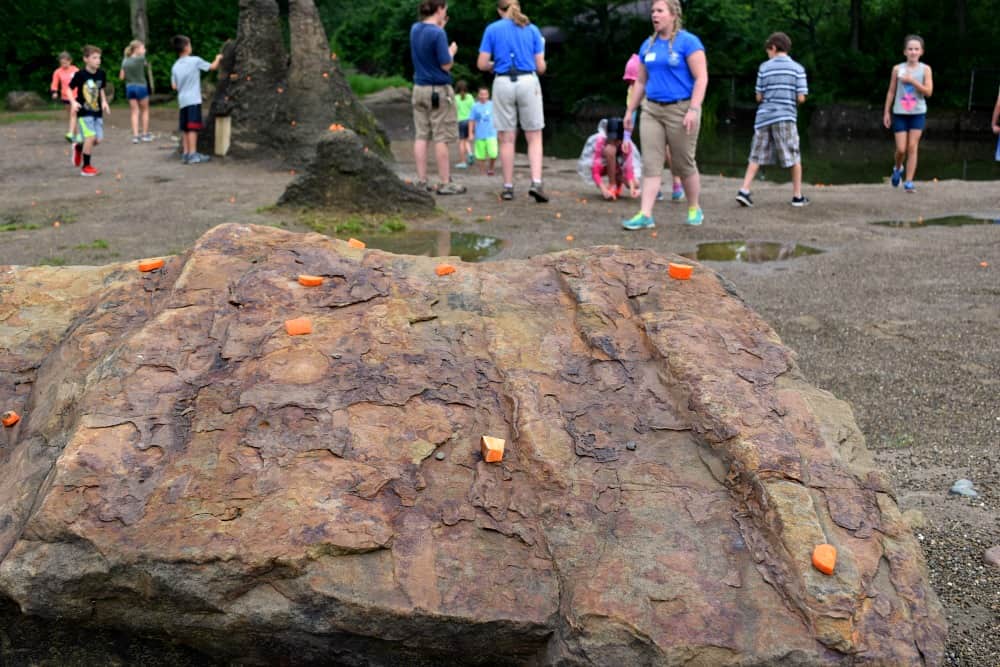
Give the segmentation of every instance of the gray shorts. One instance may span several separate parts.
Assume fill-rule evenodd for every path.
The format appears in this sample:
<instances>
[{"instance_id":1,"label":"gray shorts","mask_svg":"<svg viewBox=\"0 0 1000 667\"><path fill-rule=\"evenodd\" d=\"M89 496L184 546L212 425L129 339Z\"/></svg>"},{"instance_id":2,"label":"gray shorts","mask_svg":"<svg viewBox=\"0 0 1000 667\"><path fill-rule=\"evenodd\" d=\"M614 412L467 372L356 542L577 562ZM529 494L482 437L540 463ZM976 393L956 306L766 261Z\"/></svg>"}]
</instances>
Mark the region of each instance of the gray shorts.
<instances>
[{"instance_id":1,"label":"gray shorts","mask_svg":"<svg viewBox=\"0 0 1000 667\"><path fill-rule=\"evenodd\" d=\"M93 138L98 142L103 140L103 118L90 116L82 116L78 118L76 138L76 143L83 143L86 139Z\"/></svg>"},{"instance_id":2,"label":"gray shorts","mask_svg":"<svg viewBox=\"0 0 1000 667\"><path fill-rule=\"evenodd\" d=\"M796 122L790 121L781 121L755 130L750 153L749 161L762 165L768 165L777 163L784 168L789 168L800 162L800 145Z\"/></svg>"},{"instance_id":3,"label":"gray shorts","mask_svg":"<svg viewBox=\"0 0 1000 667\"><path fill-rule=\"evenodd\" d=\"M519 123L521 129L527 131L541 130L545 127L542 92L539 79L535 73L523 73L518 75L516 83L507 75L497 75L494 80L492 92L494 116L493 123L496 131L516 131Z\"/></svg>"}]
</instances>

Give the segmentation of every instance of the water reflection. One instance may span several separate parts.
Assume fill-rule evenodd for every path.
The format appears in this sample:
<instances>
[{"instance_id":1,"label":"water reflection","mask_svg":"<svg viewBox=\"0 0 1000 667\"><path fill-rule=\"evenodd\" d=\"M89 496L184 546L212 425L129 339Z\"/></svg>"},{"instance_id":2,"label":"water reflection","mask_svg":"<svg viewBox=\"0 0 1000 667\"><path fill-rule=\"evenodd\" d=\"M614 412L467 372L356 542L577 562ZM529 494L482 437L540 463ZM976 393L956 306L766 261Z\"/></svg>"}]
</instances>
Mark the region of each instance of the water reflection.
<instances>
[{"instance_id":1,"label":"water reflection","mask_svg":"<svg viewBox=\"0 0 1000 667\"><path fill-rule=\"evenodd\" d=\"M699 244L696 252L682 255L700 261L730 261L752 263L757 263L786 260L797 257L819 254L825 251L791 242L784 243L760 241L732 241Z\"/></svg>"},{"instance_id":2,"label":"water reflection","mask_svg":"<svg viewBox=\"0 0 1000 667\"><path fill-rule=\"evenodd\" d=\"M925 218L920 217L916 220L890 220L874 222L870 224L883 226L905 228L916 228L930 226L958 226L971 225L1000 224L1000 218L993 219L961 215L923 219Z\"/></svg>"},{"instance_id":3,"label":"water reflection","mask_svg":"<svg viewBox=\"0 0 1000 667\"><path fill-rule=\"evenodd\" d=\"M405 254L423 256L457 256L467 262L478 262L497 254L503 247L503 241L497 238L476 233L456 232L445 230L419 230L383 235L364 236L364 240L368 247L398 254Z\"/></svg>"}]
</instances>

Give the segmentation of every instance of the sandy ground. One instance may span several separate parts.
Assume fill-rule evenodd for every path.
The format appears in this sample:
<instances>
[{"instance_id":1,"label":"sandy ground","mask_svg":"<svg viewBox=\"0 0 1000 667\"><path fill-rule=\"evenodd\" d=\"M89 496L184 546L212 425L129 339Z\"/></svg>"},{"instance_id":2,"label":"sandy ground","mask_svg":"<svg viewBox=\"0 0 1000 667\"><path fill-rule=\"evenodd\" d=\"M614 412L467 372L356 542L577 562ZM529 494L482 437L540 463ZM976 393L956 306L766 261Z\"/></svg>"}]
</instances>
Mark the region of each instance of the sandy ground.
<instances>
[{"instance_id":1,"label":"sandy ground","mask_svg":"<svg viewBox=\"0 0 1000 667\"><path fill-rule=\"evenodd\" d=\"M755 208L743 209L733 200L739 182L709 174L702 179L706 224L696 229L683 226L684 204L657 203L655 233L622 231L619 221L638 210L633 201L606 203L576 176L574 161L546 159L545 180L553 201L541 206L528 199L524 156L518 156L518 199L508 203L498 201L499 179L456 171L456 179L470 187L467 195L437 198L441 214L422 220L405 220L409 228L479 232L505 240L497 260L521 258L568 247L607 244L650 247L665 253L688 253L708 241L753 240L802 243L824 250L824 254L765 264L705 263L730 279L748 303L775 327L811 381L850 402L879 463L893 475L903 510L918 510L923 517L911 515L925 550L933 585L946 608L950 631L948 665L1000 665L1000 571L983 563L983 551L1000 542L1000 224L906 229L870 225L872 221L968 214L1000 219L1000 182L919 182L919 193L909 196L886 185L806 186L813 205L803 209L789 207L790 186L761 184L754 190ZM107 141L95 151L94 164L104 172L97 178L82 178L71 166L59 119L0 125L6 160L0 175L0 225L16 228L0 233L0 264L96 264L181 252L210 227L230 220L305 229L300 217L269 210L293 175L286 166L217 160L196 167L179 164L171 137L176 111L154 109L155 143L131 145L126 111L117 109L107 127ZM413 178L412 153L407 141L394 141L401 175ZM947 493L958 478L973 479L980 497L968 500Z\"/></svg>"}]
</instances>

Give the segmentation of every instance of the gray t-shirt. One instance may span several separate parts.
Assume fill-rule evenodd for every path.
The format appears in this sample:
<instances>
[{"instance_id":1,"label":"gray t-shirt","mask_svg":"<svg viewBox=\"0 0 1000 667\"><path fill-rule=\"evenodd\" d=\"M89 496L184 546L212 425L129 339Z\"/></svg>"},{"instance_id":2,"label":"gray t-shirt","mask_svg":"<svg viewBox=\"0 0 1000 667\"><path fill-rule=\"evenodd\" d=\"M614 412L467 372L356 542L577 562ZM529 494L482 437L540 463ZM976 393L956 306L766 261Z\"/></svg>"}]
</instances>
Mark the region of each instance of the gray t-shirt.
<instances>
[{"instance_id":1,"label":"gray t-shirt","mask_svg":"<svg viewBox=\"0 0 1000 667\"><path fill-rule=\"evenodd\" d=\"M125 74L126 85L147 85L145 72L146 62L144 57L140 56L138 57L134 56L124 58L121 67Z\"/></svg>"},{"instance_id":2,"label":"gray t-shirt","mask_svg":"<svg viewBox=\"0 0 1000 667\"><path fill-rule=\"evenodd\" d=\"M763 97L757 111L754 125L756 129L780 122L797 122L797 98L799 94L808 95L806 72L802 66L786 55L778 55L762 63L759 67L755 91Z\"/></svg>"},{"instance_id":3,"label":"gray t-shirt","mask_svg":"<svg viewBox=\"0 0 1000 667\"><path fill-rule=\"evenodd\" d=\"M178 106L182 108L193 105L200 105L202 101L200 79L200 71L209 71L211 64L198 56L185 56L177 60L172 67L171 75L172 83L176 86L178 93Z\"/></svg>"}]
</instances>

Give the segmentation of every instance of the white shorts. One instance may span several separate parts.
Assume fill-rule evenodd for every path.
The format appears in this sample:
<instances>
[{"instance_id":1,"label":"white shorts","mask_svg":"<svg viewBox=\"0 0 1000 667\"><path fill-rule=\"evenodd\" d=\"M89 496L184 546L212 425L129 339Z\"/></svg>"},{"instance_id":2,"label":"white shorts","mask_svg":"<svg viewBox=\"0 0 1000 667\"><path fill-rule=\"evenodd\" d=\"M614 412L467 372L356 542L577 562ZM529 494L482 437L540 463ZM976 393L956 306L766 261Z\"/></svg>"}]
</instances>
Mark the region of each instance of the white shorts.
<instances>
[{"instance_id":1,"label":"white shorts","mask_svg":"<svg viewBox=\"0 0 1000 667\"><path fill-rule=\"evenodd\" d=\"M544 115L542 93L539 79L535 73L520 73L515 83L507 75L498 75L494 78L492 93L494 113L493 123L496 131L516 131L520 120L520 129L528 131L540 130L544 128Z\"/></svg>"}]
</instances>

